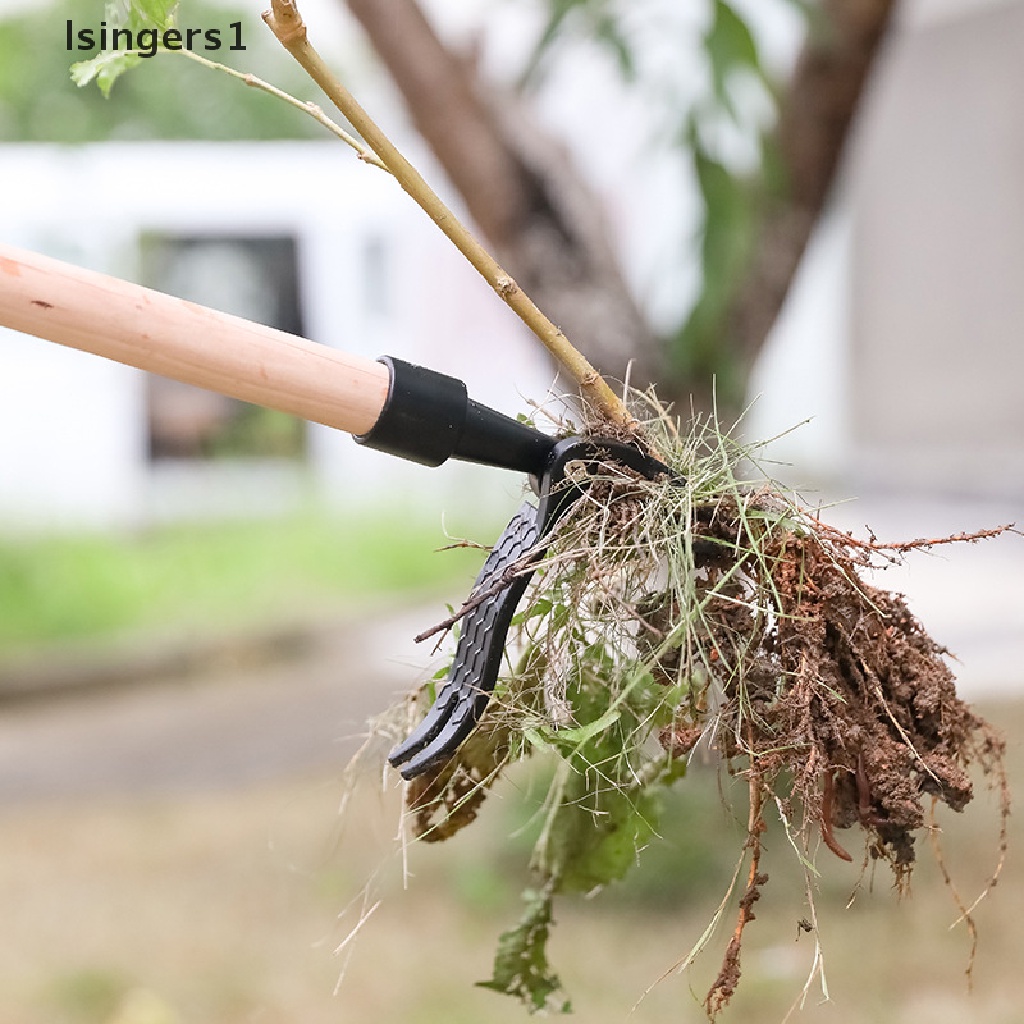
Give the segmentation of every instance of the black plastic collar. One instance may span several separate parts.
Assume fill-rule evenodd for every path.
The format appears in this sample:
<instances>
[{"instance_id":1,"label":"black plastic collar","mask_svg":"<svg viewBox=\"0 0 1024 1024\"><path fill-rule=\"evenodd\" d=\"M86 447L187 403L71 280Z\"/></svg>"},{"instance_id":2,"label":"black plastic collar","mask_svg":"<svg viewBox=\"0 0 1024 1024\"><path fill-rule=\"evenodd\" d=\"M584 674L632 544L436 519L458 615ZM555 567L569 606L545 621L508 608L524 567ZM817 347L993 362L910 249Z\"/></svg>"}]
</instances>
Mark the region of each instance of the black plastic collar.
<instances>
[{"instance_id":1,"label":"black plastic collar","mask_svg":"<svg viewBox=\"0 0 1024 1024\"><path fill-rule=\"evenodd\" d=\"M388 396L376 423L368 432L354 439L362 445L432 467L439 466L450 457L535 474L540 473L555 441L541 432L469 399L465 385L461 380L386 355L377 360L389 368L390 380Z\"/></svg>"}]
</instances>

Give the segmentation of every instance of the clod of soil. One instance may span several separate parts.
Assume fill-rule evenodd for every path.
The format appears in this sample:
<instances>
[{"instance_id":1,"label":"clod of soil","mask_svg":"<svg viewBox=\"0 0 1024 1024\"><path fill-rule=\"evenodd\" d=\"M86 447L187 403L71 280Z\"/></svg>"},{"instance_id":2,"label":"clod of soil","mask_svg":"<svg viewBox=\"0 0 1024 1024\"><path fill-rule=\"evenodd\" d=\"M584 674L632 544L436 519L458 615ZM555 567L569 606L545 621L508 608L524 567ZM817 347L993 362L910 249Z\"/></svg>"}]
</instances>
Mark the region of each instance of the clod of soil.
<instances>
[{"instance_id":1,"label":"clod of soil","mask_svg":"<svg viewBox=\"0 0 1024 1024\"><path fill-rule=\"evenodd\" d=\"M706 616L713 651L742 665L742 690L730 698L731 727L719 730L726 759L748 758L766 789L774 793L779 778L789 775L787 800L797 797L803 816L818 823L825 842L843 860L853 859L837 840L834 831L858 824L868 833L871 856L888 859L902 882L914 859L914 833L925 824L925 801L933 798L961 812L973 796L968 766L977 761L985 772L995 771L1003 754L1003 740L957 696L953 674L943 656L949 653L930 637L899 596L864 584L856 568L865 551L851 539L824 529L821 533L781 533L740 564L758 578L756 588L777 594L775 614L760 619L741 593L743 576L733 585L717 586L724 569L708 558L706 586L712 590ZM737 538L743 529L725 502L701 533Z\"/></svg>"}]
</instances>

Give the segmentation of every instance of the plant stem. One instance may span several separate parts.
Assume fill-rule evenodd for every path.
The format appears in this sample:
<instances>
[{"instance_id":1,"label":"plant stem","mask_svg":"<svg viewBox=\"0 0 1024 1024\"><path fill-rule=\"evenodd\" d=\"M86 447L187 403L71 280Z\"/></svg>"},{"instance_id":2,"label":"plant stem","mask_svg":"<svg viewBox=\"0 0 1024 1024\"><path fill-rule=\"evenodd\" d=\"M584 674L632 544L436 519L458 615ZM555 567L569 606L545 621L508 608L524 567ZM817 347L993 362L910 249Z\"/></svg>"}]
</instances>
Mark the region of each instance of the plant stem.
<instances>
[{"instance_id":1,"label":"plant stem","mask_svg":"<svg viewBox=\"0 0 1024 1024\"><path fill-rule=\"evenodd\" d=\"M363 161L390 173L383 161L362 142L347 132L324 113L321 107L314 103L301 100L250 73L244 73L221 63L210 60L187 48L177 51L162 50L161 52L172 52L188 58L212 70L222 72L241 81L248 86L258 89L282 100L310 116L338 138L352 148Z\"/></svg>"},{"instance_id":2,"label":"plant stem","mask_svg":"<svg viewBox=\"0 0 1024 1024\"><path fill-rule=\"evenodd\" d=\"M572 345L561 330L553 324L437 195L330 70L308 40L306 28L294 0L272 0L272 10L263 13L264 19L279 41L333 102L406 191L540 340L551 354L579 384L583 398L602 417L622 428L634 431L638 428L622 401L584 356Z\"/></svg>"}]
</instances>

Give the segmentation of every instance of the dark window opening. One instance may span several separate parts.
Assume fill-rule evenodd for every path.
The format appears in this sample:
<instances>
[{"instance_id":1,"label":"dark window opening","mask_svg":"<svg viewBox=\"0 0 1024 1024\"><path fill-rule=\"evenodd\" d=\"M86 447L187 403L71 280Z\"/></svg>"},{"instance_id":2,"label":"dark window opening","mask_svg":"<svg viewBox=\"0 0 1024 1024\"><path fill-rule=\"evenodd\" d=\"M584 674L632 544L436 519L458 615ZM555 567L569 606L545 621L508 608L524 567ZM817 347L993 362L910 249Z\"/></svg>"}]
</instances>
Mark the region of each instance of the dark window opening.
<instances>
[{"instance_id":1,"label":"dark window opening","mask_svg":"<svg viewBox=\"0 0 1024 1024\"><path fill-rule=\"evenodd\" d=\"M144 284L161 291L292 333L303 335L297 242L293 236L205 235L175 235L147 234L142 243ZM150 460L172 459L269 458L303 459L306 453L306 428L301 419L150 374L146 385Z\"/></svg>"}]
</instances>

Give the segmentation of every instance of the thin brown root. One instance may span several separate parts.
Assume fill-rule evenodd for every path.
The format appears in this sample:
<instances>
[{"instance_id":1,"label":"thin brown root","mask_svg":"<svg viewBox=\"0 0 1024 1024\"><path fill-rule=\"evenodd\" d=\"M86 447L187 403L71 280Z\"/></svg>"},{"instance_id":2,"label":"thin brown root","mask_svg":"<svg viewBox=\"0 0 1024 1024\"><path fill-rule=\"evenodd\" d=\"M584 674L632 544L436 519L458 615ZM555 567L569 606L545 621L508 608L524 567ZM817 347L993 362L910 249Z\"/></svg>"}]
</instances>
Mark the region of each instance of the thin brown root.
<instances>
[{"instance_id":1,"label":"thin brown root","mask_svg":"<svg viewBox=\"0 0 1024 1024\"><path fill-rule=\"evenodd\" d=\"M972 914L973 906L968 908L962 898L946 863L940 837L941 831L937 823L935 813L936 800L933 798L929 812L929 826L928 833L935 861L941 873L944 882L960 914L956 924L963 922L967 929L970 943L965 973L969 990L973 990L973 974L978 942L978 930Z\"/></svg>"},{"instance_id":2,"label":"thin brown root","mask_svg":"<svg viewBox=\"0 0 1024 1024\"><path fill-rule=\"evenodd\" d=\"M760 889L768 880L768 876L759 872L760 859L762 847L761 838L766 828L763 816L763 782L759 773L752 769L748 779L750 808L747 845L751 852L751 859L745 891L740 900L736 925L723 957L721 968L705 999L705 1008L710 1019L714 1020L719 1012L727 1006L738 984L741 974L740 959L743 935L746 925L756 918L752 907L760 898Z\"/></svg>"},{"instance_id":3,"label":"thin brown root","mask_svg":"<svg viewBox=\"0 0 1024 1024\"><path fill-rule=\"evenodd\" d=\"M954 928L961 923L965 924L970 940L970 945L965 973L969 989L973 989L973 974L979 933L972 913L997 885L1005 865L1008 848L1008 825L1010 813L1010 793L1004 760L1002 755L1003 741L993 731L987 730L984 740L981 757L984 769L995 774L994 785L998 792L1000 821L998 843L999 855L991 876L969 907L962 898L946 863L940 837L941 831L937 824L935 811L938 800L933 798L929 811L929 837L936 863L960 915L950 927Z\"/></svg>"},{"instance_id":4,"label":"thin brown root","mask_svg":"<svg viewBox=\"0 0 1024 1024\"><path fill-rule=\"evenodd\" d=\"M975 543L981 540L994 538L1007 533L1020 533L1015 524L1011 523L995 527L963 532L936 538L917 538L912 540L899 542L879 542L874 536L869 540L856 539L852 534L817 520L816 525L822 534L840 543L847 549L856 549L867 554L879 554L904 555L911 551L926 550L939 546L960 543Z\"/></svg>"},{"instance_id":5,"label":"thin brown root","mask_svg":"<svg viewBox=\"0 0 1024 1024\"><path fill-rule=\"evenodd\" d=\"M536 555L531 550L491 579L486 586L473 592L459 610L434 626L415 636L414 641L419 644L438 634L445 634L453 626L481 604L508 588L517 577L533 571ZM450 547L466 546L460 543Z\"/></svg>"}]
</instances>

